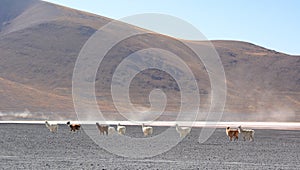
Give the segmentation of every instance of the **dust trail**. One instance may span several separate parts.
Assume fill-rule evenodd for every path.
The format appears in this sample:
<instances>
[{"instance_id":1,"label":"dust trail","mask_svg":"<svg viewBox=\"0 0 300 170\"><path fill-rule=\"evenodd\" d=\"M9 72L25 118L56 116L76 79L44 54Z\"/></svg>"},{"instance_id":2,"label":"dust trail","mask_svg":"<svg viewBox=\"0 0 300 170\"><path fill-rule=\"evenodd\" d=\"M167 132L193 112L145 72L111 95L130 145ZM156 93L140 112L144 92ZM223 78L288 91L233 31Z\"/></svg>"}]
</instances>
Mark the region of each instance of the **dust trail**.
<instances>
[{"instance_id":1,"label":"dust trail","mask_svg":"<svg viewBox=\"0 0 300 170\"><path fill-rule=\"evenodd\" d=\"M75 116L74 113L58 112L32 112L27 109L23 110L25 111L14 112L12 111L6 112L0 111L0 121L22 121L20 120L28 121L28 120L32 121L43 120L43 121L48 120L58 120L75 119ZM74 118L72 118L73 116Z\"/></svg>"}]
</instances>

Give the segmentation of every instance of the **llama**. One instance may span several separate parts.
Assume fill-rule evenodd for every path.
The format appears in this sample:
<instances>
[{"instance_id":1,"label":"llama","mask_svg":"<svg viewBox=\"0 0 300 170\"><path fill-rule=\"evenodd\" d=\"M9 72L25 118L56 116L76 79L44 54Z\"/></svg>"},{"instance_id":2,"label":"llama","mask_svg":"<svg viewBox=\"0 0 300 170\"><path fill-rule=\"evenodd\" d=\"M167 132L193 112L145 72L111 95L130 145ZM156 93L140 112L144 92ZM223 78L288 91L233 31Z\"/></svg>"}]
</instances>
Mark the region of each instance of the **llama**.
<instances>
[{"instance_id":1,"label":"llama","mask_svg":"<svg viewBox=\"0 0 300 170\"><path fill-rule=\"evenodd\" d=\"M96 124L100 132L100 136L101 134L105 135L104 134L108 135L108 127L110 126L106 125L101 125L97 122Z\"/></svg>"},{"instance_id":2,"label":"llama","mask_svg":"<svg viewBox=\"0 0 300 170\"><path fill-rule=\"evenodd\" d=\"M46 127L50 130L48 131L55 133L53 132L57 132L58 128L58 124L52 124L54 123L51 124L47 121L45 121L45 123Z\"/></svg>"},{"instance_id":3,"label":"llama","mask_svg":"<svg viewBox=\"0 0 300 170\"><path fill-rule=\"evenodd\" d=\"M242 134L244 141L246 141L246 139L250 141L254 141L254 135L255 131L251 129L243 129L240 125L238 128L238 132Z\"/></svg>"},{"instance_id":4,"label":"llama","mask_svg":"<svg viewBox=\"0 0 300 170\"><path fill-rule=\"evenodd\" d=\"M235 140L238 140L239 131L236 129L232 129L229 127L226 128L226 133L229 138L229 139L231 142L233 137L235 142Z\"/></svg>"},{"instance_id":5,"label":"llama","mask_svg":"<svg viewBox=\"0 0 300 170\"><path fill-rule=\"evenodd\" d=\"M71 124L69 120L67 123L67 124L70 128L70 131L74 131L75 133L76 130L79 131L81 126L80 124Z\"/></svg>"},{"instance_id":6,"label":"llama","mask_svg":"<svg viewBox=\"0 0 300 170\"><path fill-rule=\"evenodd\" d=\"M117 125L117 130L119 134L124 135L126 131L126 127L125 126L121 126L120 123Z\"/></svg>"},{"instance_id":7,"label":"llama","mask_svg":"<svg viewBox=\"0 0 300 170\"><path fill-rule=\"evenodd\" d=\"M191 127L181 127L177 125L179 124L176 124L176 130L180 135L180 137L185 137L186 136L190 133L191 129Z\"/></svg>"},{"instance_id":8,"label":"llama","mask_svg":"<svg viewBox=\"0 0 300 170\"><path fill-rule=\"evenodd\" d=\"M144 124L142 124L142 130L144 134L144 136L152 135L153 131L153 128L149 126L144 126Z\"/></svg>"}]
</instances>

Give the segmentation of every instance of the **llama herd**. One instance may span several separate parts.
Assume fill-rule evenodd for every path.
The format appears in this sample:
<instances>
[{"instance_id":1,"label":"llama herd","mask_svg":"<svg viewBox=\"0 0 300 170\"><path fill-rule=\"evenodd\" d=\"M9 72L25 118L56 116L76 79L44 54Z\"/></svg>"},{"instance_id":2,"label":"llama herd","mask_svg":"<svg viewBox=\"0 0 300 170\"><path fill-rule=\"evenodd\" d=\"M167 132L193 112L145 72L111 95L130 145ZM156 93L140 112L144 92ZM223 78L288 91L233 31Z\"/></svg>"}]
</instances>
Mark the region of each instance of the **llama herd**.
<instances>
[{"instance_id":1,"label":"llama herd","mask_svg":"<svg viewBox=\"0 0 300 170\"><path fill-rule=\"evenodd\" d=\"M50 130L48 131L55 133L53 132L57 132L58 128L59 125L56 123L50 123L47 121L45 121L45 126ZM73 132L80 130L81 125L79 124L71 124L69 120L66 124L70 127L70 131L75 131Z\"/></svg>"},{"instance_id":2,"label":"llama herd","mask_svg":"<svg viewBox=\"0 0 300 170\"><path fill-rule=\"evenodd\" d=\"M96 121L96 125L100 133L100 135L111 135L117 132L117 133L121 135L125 135L126 131L126 126L120 125L120 123L116 126L117 130L112 126L105 124L100 124L97 122ZM178 124L176 124L176 131L179 133L180 137L184 137L190 133L191 129L191 127L186 127L178 126ZM146 125L142 124L142 131L145 137L153 134L153 127L149 126L144 126ZM51 123L51 124L47 121L45 121L45 124L47 128L48 128L50 132L57 132L58 128L58 124L54 123ZM71 131L75 132L80 130L81 125L79 124L71 124L69 120L66 124L70 127L70 131Z\"/></svg>"},{"instance_id":3,"label":"llama herd","mask_svg":"<svg viewBox=\"0 0 300 170\"><path fill-rule=\"evenodd\" d=\"M239 139L239 134L241 134L244 140L254 141L254 133L255 131L251 129L245 129L238 125L238 129L234 128L227 127L226 130L226 134L229 138L230 141L234 140L235 141ZM97 121L96 125L100 133L100 135L111 135L117 132L117 133L121 135L125 135L126 131L126 126L120 125L120 123L116 126L117 130L112 126L105 124L99 124ZM187 127L179 126L177 123L175 126L176 130L179 134L180 137L183 138L187 136L191 131L191 127ZM145 137L153 134L153 127L142 124L142 131ZM45 124L49 131L54 133L57 132L58 128L58 124L52 123L47 122L49 121L45 121ZM70 127L70 131L73 132L79 131L81 126L80 124L71 124L69 120L66 124Z\"/></svg>"},{"instance_id":4,"label":"llama herd","mask_svg":"<svg viewBox=\"0 0 300 170\"><path fill-rule=\"evenodd\" d=\"M246 140L253 141L254 141L254 133L255 131L251 129L244 129L240 126L239 125L237 129L235 129L228 127L226 129L226 134L229 138L229 139L231 142L233 138L234 140L234 141L239 139L239 134L241 134L245 142Z\"/></svg>"},{"instance_id":5,"label":"llama herd","mask_svg":"<svg viewBox=\"0 0 300 170\"><path fill-rule=\"evenodd\" d=\"M101 134L105 135L106 133L106 135L110 134L114 134L116 130L115 129L114 127L107 125L100 125L97 121L96 125L99 131L100 131L100 136Z\"/></svg>"}]
</instances>

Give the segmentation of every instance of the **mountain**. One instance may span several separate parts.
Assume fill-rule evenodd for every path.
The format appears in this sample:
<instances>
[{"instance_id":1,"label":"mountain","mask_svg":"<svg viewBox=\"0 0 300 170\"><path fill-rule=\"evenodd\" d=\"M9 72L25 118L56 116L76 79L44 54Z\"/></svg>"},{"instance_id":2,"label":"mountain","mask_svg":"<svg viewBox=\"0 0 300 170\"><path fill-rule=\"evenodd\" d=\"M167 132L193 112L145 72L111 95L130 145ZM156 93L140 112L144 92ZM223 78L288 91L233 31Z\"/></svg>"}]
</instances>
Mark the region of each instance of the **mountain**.
<instances>
[{"instance_id":1,"label":"mountain","mask_svg":"<svg viewBox=\"0 0 300 170\"><path fill-rule=\"evenodd\" d=\"M88 39L100 28L112 20L108 18L37 0L0 0L0 88L1 92L0 101L0 120L19 118L14 114L28 110L32 113L27 119L41 119L49 116L58 119L70 119L75 117L72 95L72 77L75 63L81 49ZM292 56L264 48L247 42L217 40L212 42L222 61L225 71L227 87L227 97L223 120L258 121L300 121L300 56ZM105 59L105 65L100 65L96 78L96 95L99 106L109 119L123 119L117 114L110 95L111 78L118 64L123 60L125 56L141 49L152 47L158 47L172 50L181 55L192 69L201 72L196 77L201 98L201 110L207 111L210 103L211 87L205 67L191 58L183 44L168 36L156 34L148 34L121 41L116 48L108 53ZM162 115L161 119L168 120L174 119L173 113L180 109L180 90L174 79L169 74L153 69L140 72L130 84L130 92L131 102L141 109L147 109L150 105L148 96L151 90L159 88L165 92L168 102L166 114ZM121 27L117 30L112 30L106 34L113 36L124 29ZM196 45L205 45L205 42L191 42ZM131 29L142 29L137 27L126 25ZM140 63L145 63L145 59L140 59ZM177 64L170 59L169 63ZM180 73L175 68L175 73ZM204 115L198 119L204 119Z\"/></svg>"}]
</instances>

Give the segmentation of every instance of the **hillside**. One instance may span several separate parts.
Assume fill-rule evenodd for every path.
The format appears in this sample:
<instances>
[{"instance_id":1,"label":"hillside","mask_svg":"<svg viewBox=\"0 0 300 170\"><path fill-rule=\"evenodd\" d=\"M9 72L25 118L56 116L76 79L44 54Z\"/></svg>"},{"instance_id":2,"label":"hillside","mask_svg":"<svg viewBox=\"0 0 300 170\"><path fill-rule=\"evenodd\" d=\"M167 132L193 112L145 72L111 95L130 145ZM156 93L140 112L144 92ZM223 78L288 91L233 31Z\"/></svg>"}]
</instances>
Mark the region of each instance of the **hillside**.
<instances>
[{"instance_id":1,"label":"hillside","mask_svg":"<svg viewBox=\"0 0 300 170\"><path fill-rule=\"evenodd\" d=\"M0 112L5 113L21 112L27 109L33 113L37 112L54 113L54 117L61 118L76 118L72 101L72 76L75 62L82 47L88 39L97 29L110 21L108 18L36 0L14 0L0 0ZM300 121L300 56L292 56L264 48L247 42L231 41L212 41L221 58L225 71L228 89L226 105L223 120L232 120L233 114L235 120L282 121ZM197 76L201 97L201 107L204 112L208 109L210 96L210 86L207 73L200 63L188 58L190 54L184 50L183 46L172 38L162 35L146 35L135 38L130 38L118 44L118 48L110 52L105 59L105 65L100 65L96 79L96 93L99 106L111 119L121 119L116 114L112 114L115 110L110 97L110 84L113 71L121 60L127 55L139 49L150 47L158 47L173 50L185 58L190 67L201 72ZM161 118L166 119L172 119L172 112L178 111L179 107L180 95L178 87L174 79L167 74L156 70L146 70L136 76L130 87L130 96L133 103L142 108L149 107L148 96L149 92L155 88L161 88L168 96L167 114ZM192 42L198 45L203 45L203 42ZM0 119L7 119L0 114ZM115 29L110 32L113 37ZM132 26L131 29L139 29Z\"/></svg>"}]
</instances>

